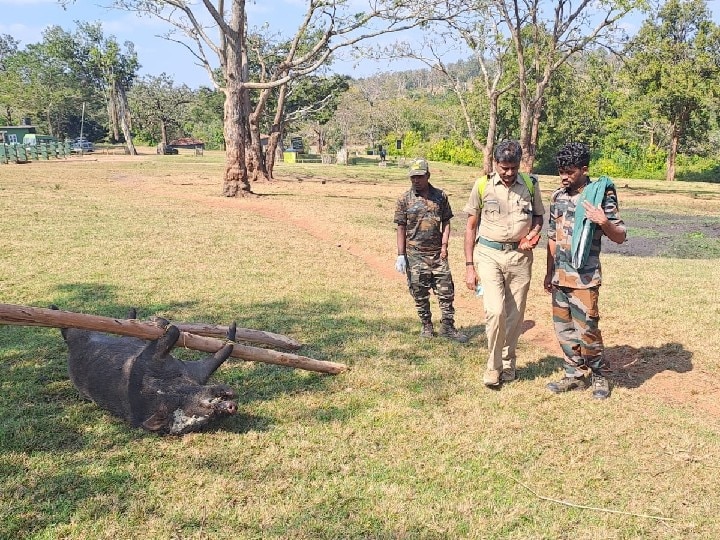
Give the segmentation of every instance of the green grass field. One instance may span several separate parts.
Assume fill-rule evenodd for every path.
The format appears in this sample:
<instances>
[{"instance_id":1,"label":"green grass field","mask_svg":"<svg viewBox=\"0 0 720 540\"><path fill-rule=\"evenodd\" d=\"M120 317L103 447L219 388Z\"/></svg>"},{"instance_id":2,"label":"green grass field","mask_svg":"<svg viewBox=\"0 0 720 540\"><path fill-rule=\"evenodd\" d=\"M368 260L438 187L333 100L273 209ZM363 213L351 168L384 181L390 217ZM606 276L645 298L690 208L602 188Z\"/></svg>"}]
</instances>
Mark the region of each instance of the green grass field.
<instances>
[{"instance_id":1,"label":"green grass field","mask_svg":"<svg viewBox=\"0 0 720 540\"><path fill-rule=\"evenodd\" d=\"M600 303L605 344L615 370L613 395L606 402L593 402L588 392L554 396L544 386L562 373L550 320L549 298L541 290L546 255L539 249L519 353L520 380L494 392L482 385L485 356L481 302L463 287L462 212L477 170L431 163L432 183L447 190L455 215L450 250L457 291L457 324L472 337L467 345L441 340L419 341L419 322L402 276L394 272L395 231L392 219L396 198L409 186L403 168L367 166L277 165L277 182L252 186L258 197L242 200L221 198L221 154L158 156L151 150L141 157L99 156L0 167L0 302L122 317L134 305L144 319L157 314L182 322L230 323L289 335L305 343L299 354L351 365L350 371L337 377L230 359L213 377L238 389L240 412L203 432L180 437L159 437L135 430L79 397L66 374L66 349L57 329L0 326L0 539L337 539L549 539L720 538L720 401L717 332L720 327L720 185L617 180L622 214L631 232L628 244L603 255L604 282ZM542 194L547 202L557 178L541 177Z\"/></svg>"}]
</instances>

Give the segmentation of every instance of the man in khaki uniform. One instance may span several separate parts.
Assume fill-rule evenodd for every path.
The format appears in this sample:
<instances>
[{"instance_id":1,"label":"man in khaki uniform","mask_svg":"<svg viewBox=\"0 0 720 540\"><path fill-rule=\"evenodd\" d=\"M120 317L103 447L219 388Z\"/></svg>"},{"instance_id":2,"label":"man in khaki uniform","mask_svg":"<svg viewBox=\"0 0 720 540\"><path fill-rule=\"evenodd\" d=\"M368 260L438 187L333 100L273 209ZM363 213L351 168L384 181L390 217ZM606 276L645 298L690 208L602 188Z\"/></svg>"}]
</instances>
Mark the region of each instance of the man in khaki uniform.
<instances>
[{"instance_id":1,"label":"man in khaki uniform","mask_svg":"<svg viewBox=\"0 0 720 540\"><path fill-rule=\"evenodd\" d=\"M483 380L487 387L498 387L501 382L510 382L516 378L516 349L521 329L531 277L533 249L538 243L543 222L544 210L537 177L518 172L523 150L517 141L502 141L494 150L495 172L476 181L464 210L468 217L465 235L466 287L474 290L479 280L483 286L489 356Z\"/></svg>"}]
</instances>

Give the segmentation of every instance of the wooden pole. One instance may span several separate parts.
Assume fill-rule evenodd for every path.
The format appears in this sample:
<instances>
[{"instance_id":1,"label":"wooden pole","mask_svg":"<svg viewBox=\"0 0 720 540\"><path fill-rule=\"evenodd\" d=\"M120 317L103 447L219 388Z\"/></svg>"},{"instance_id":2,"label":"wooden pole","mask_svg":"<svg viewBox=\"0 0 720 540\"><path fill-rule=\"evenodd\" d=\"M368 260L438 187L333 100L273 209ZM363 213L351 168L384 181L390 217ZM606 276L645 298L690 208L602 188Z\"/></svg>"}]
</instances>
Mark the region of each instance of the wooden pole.
<instances>
[{"instance_id":1,"label":"wooden pole","mask_svg":"<svg viewBox=\"0 0 720 540\"><path fill-rule=\"evenodd\" d=\"M164 329L155 323L129 319L120 319L49 309L7 304L0 304L0 324L66 328L76 328L134 337L147 340L157 339L164 334ZM248 361L257 361L272 364L331 374L340 374L348 369L345 364L318 360L312 358L260 348L236 344L230 356ZM210 353L214 353L224 346L226 341L182 331L176 346ZM182 325L176 325L180 330Z\"/></svg>"},{"instance_id":2,"label":"wooden pole","mask_svg":"<svg viewBox=\"0 0 720 540\"><path fill-rule=\"evenodd\" d=\"M290 350L297 350L301 348L302 344L290 337L280 334L260 330L241 328L236 328L236 340L258 343ZM228 327L220 325L213 325L202 323L186 323L170 322L182 331L198 335L223 338L227 335Z\"/></svg>"}]
</instances>

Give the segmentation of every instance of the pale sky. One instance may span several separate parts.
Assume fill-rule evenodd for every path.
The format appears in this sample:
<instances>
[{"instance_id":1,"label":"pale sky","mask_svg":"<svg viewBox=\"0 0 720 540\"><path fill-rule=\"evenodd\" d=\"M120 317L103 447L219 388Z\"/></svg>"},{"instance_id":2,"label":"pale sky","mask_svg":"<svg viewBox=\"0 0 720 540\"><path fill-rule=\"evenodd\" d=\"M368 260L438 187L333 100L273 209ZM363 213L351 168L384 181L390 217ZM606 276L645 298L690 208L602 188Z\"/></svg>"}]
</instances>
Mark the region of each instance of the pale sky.
<instances>
[{"instance_id":1,"label":"pale sky","mask_svg":"<svg viewBox=\"0 0 720 540\"><path fill-rule=\"evenodd\" d=\"M158 75L163 72L172 77L176 84L186 84L192 88L210 85L207 73L201 68L194 64L194 59L184 47L157 37L169 28L161 21L148 17L141 18L131 13L100 7L108 3L101 0L77 0L64 11L57 0L0 0L0 34L8 34L20 41L21 46L41 42L43 29L57 24L67 31L73 32L76 28L75 21L101 22L106 36L114 35L120 44L128 40L134 43L141 65L140 75ZM288 34L294 33L304 12L307 0L264 0L256 2L248 2L248 15L251 28L260 28L266 23L272 32L284 31ZM424 68L423 63L406 60L388 62L358 61L347 60L334 65L334 71L358 78L392 70ZM720 20L720 0L709 0L708 4L716 21ZM641 21L638 17L626 19L627 31L633 35ZM450 52L456 58L445 58L449 62L468 57L470 53ZM394 35L381 38L387 43L393 42L399 37ZM407 34L400 39L409 39Z\"/></svg>"},{"instance_id":2,"label":"pale sky","mask_svg":"<svg viewBox=\"0 0 720 540\"><path fill-rule=\"evenodd\" d=\"M48 26L57 25L70 32L76 31L75 21L101 22L105 37L113 35L121 45L126 41L133 41L141 64L140 75L158 75L163 72L171 76L176 84L186 84L192 88L211 85L206 71L195 64L195 58L182 46L157 37L169 28L164 22L148 17L141 18L132 13L103 7L110 3L99 0L77 0L65 10L56 0L0 0L0 34L8 34L20 41L20 47L42 41L42 33ZM301 21L307 4L306 0L264 0L260 2L248 2L248 15L251 28L261 28L266 22L273 33L283 31L292 36ZM349 60L335 65L334 71L356 77L363 77L394 69L385 63L364 60L358 65L356 61ZM423 68L423 64L416 62L411 65L406 60L403 66L395 69Z\"/></svg>"}]
</instances>

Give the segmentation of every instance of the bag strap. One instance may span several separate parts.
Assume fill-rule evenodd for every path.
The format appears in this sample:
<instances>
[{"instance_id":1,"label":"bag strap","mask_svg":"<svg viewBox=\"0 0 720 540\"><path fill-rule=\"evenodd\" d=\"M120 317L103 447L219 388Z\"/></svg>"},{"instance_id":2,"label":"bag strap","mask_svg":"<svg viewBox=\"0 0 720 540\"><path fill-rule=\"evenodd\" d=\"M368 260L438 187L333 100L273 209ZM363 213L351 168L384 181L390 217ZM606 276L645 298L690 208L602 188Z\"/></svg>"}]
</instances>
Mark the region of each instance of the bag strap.
<instances>
[{"instance_id":1,"label":"bag strap","mask_svg":"<svg viewBox=\"0 0 720 540\"><path fill-rule=\"evenodd\" d=\"M531 196L531 199L534 199L535 184L529 174L521 172L518 173L526 186ZM479 201L479 205L481 209L483 206L483 200L485 188L487 184L488 179L488 175L483 175L479 180L478 187Z\"/></svg>"}]
</instances>

